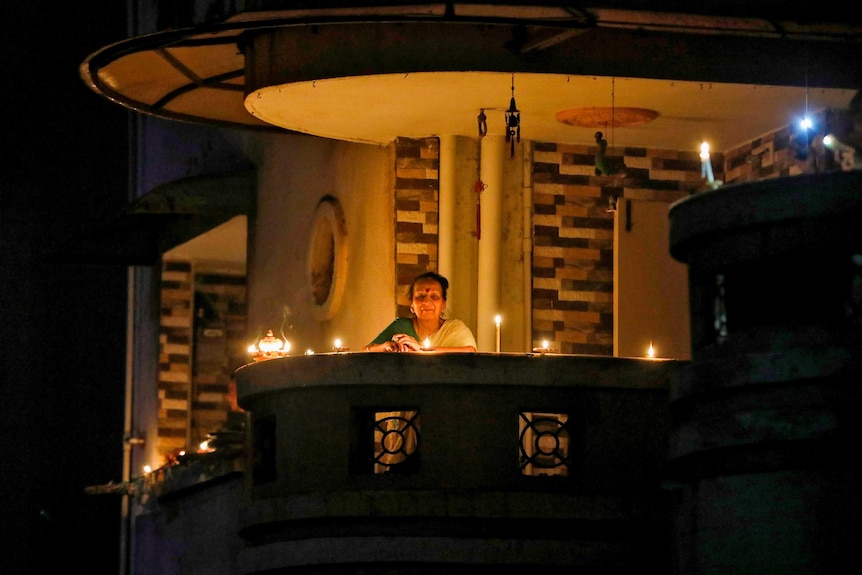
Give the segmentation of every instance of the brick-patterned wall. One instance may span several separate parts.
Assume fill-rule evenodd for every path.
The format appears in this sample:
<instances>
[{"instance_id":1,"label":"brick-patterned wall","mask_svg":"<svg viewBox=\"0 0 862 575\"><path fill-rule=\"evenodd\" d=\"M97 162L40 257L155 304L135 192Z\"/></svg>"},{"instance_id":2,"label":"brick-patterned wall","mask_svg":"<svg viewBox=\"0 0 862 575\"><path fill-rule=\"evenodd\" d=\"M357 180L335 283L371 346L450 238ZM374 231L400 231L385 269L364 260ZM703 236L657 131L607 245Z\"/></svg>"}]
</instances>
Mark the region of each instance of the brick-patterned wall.
<instances>
[{"instance_id":1,"label":"brick-patterned wall","mask_svg":"<svg viewBox=\"0 0 862 575\"><path fill-rule=\"evenodd\" d=\"M609 212L609 198L653 200L670 202L689 195L703 186L698 151L680 152L639 148L609 149L607 155L613 161L625 163L625 169L619 175L595 176L595 146L536 143L534 150L534 208L532 327L534 346L546 340L551 347L563 353L613 355L613 310L614 214ZM721 156L713 155L714 166L722 166Z\"/></svg>"},{"instance_id":2,"label":"brick-patterned wall","mask_svg":"<svg viewBox=\"0 0 862 575\"><path fill-rule=\"evenodd\" d=\"M396 234L396 293L397 315L409 316L409 300L406 295L408 288L414 277L427 271L437 271L438 265L439 138L428 138L419 139L399 138L396 143L395 188Z\"/></svg>"},{"instance_id":3,"label":"brick-patterned wall","mask_svg":"<svg viewBox=\"0 0 862 575\"><path fill-rule=\"evenodd\" d=\"M233 371L248 361L245 340L247 307L246 277L220 274L200 274L195 276L192 263L187 261L165 260L162 265L161 294L158 438L158 453L166 462L180 450L193 448L209 434L221 428L228 419L230 407L226 398ZM187 445L187 436L191 438L192 445Z\"/></svg>"},{"instance_id":4,"label":"brick-patterned wall","mask_svg":"<svg viewBox=\"0 0 862 575\"><path fill-rule=\"evenodd\" d=\"M192 444L196 445L210 434L223 428L227 422L230 406L227 396L234 371L249 361L245 337L247 308L246 301L246 278L242 276L206 273L195 275L195 299L192 422Z\"/></svg>"},{"instance_id":5,"label":"brick-patterned wall","mask_svg":"<svg viewBox=\"0 0 862 575\"><path fill-rule=\"evenodd\" d=\"M192 264L185 261L163 261L161 281L161 301L158 400L158 453L165 461L178 450L185 449L190 405L189 400L191 385L191 367L194 285Z\"/></svg>"}]
</instances>

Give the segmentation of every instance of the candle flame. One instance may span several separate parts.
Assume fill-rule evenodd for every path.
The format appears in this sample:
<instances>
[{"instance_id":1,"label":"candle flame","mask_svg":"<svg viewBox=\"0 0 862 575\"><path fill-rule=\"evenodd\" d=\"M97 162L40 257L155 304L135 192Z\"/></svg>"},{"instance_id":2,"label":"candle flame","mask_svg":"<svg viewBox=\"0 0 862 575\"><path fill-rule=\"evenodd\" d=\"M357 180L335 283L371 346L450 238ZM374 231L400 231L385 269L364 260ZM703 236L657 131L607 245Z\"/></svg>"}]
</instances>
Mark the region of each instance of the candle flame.
<instances>
[{"instance_id":1,"label":"candle flame","mask_svg":"<svg viewBox=\"0 0 862 575\"><path fill-rule=\"evenodd\" d=\"M650 343L647 353L647 357L655 357L655 351L652 340Z\"/></svg>"},{"instance_id":2,"label":"candle flame","mask_svg":"<svg viewBox=\"0 0 862 575\"><path fill-rule=\"evenodd\" d=\"M495 324L499 327L501 324L501 317L500 315L496 315L495 318Z\"/></svg>"},{"instance_id":3,"label":"candle flame","mask_svg":"<svg viewBox=\"0 0 862 575\"><path fill-rule=\"evenodd\" d=\"M548 342L547 340L543 340L542 343L542 349L548 349Z\"/></svg>"},{"instance_id":4,"label":"candle flame","mask_svg":"<svg viewBox=\"0 0 862 575\"><path fill-rule=\"evenodd\" d=\"M704 141L701 145L700 150L701 148L700 157L703 161L709 159L710 155L710 147L708 143Z\"/></svg>"},{"instance_id":5,"label":"candle flame","mask_svg":"<svg viewBox=\"0 0 862 575\"><path fill-rule=\"evenodd\" d=\"M334 346L336 350L338 350L342 348L342 341L339 339L335 339L334 342Z\"/></svg>"},{"instance_id":6,"label":"candle flame","mask_svg":"<svg viewBox=\"0 0 862 575\"><path fill-rule=\"evenodd\" d=\"M431 347L430 340L427 336L424 341L424 348L426 349L430 349Z\"/></svg>"}]
</instances>

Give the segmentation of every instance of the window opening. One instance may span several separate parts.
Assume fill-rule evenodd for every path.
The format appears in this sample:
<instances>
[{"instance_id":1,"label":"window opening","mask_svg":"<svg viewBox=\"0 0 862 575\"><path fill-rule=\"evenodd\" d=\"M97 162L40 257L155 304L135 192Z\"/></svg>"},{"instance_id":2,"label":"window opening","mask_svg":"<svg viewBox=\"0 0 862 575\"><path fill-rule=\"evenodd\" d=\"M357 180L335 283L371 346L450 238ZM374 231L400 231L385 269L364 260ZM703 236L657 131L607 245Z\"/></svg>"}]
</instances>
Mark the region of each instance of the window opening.
<instances>
[{"instance_id":1,"label":"window opening","mask_svg":"<svg viewBox=\"0 0 862 575\"><path fill-rule=\"evenodd\" d=\"M569 449L570 439L568 424L568 415L564 413L557 413L522 411L519 418L519 466L522 474L530 476L568 476L570 465Z\"/></svg>"},{"instance_id":2,"label":"window opening","mask_svg":"<svg viewBox=\"0 0 862 575\"><path fill-rule=\"evenodd\" d=\"M373 415L372 436L373 445L372 456L374 474L382 474L395 472L404 473L417 473L419 466L419 410L407 410L405 411L375 411Z\"/></svg>"}]
</instances>

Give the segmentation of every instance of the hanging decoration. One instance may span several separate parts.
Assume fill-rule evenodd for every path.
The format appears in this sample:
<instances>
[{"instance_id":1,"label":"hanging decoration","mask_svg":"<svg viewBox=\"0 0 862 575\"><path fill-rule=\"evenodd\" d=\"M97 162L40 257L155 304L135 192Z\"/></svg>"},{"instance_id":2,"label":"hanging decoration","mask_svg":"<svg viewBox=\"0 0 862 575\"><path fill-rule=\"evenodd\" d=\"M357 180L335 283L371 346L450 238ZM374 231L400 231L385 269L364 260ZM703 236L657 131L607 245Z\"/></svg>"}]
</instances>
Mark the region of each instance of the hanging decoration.
<instances>
[{"instance_id":1,"label":"hanging decoration","mask_svg":"<svg viewBox=\"0 0 862 575\"><path fill-rule=\"evenodd\" d=\"M603 132L597 131L594 136L598 149L595 158L595 168L594 172L596 176L612 174L612 170L607 157L607 153L608 143L604 136Z\"/></svg>"},{"instance_id":2,"label":"hanging decoration","mask_svg":"<svg viewBox=\"0 0 862 575\"><path fill-rule=\"evenodd\" d=\"M478 134L480 139L487 135L487 118L484 112L484 109L480 109L480 113L477 117L478 125Z\"/></svg>"},{"instance_id":3,"label":"hanging decoration","mask_svg":"<svg viewBox=\"0 0 862 575\"><path fill-rule=\"evenodd\" d=\"M510 143L511 148L510 157L514 157L515 141L520 142L520 112L517 108L514 93L514 74L512 74L512 83L511 90L512 94L509 109L505 111L506 131L506 141Z\"/></svg>"},{"instance_id":4,"label":"hanging decoration","mask_svg":"<svg viewBox=\"0 0 862 575\"><path fill-rule=\"evenodd\" d=\"M476 157L477 159L477 180L473 186L473 191L477 193L476 206L476 240L481 239L481 194L488 187L481 179L481 142L483 137L487 135L487 119L483 109L481 109L477 118L478 124L478 137Z\"/></svg>"},{"instance_id":5,"label":"hanging decoration","mask_svg":"<svg viewBox=\"0 0 862 575\"><path fill-rule=\"evenodd\" d=\"M607 156L608 142L605 138L605 134L601 131L597 131L594 135L595 141L597 145L597 152L595 158L595 168L594 172L596 176L605 175L624 175L626 168L623 158L617 160L613 160ZM610 126L611 141L610 145L613 150L615 129L617 125L615 99L615 78L612 78L610 118L609 125L606 119L604 123L604 129L607 130ZM651 111L638 109L628 108L627 111L637 110L634 116L642 116L643 121L648 121L658 114L650 114Z\"/></svg>"},{"instance_id":6,"label":"hanging decoration","mask_svg":"<svg viewBox=\"0 0 862 575\"><path fill-rule=\"evenodd\" d=\"M475 182L473 190L477 193L476 216L476 236L477 240L481 239L481 194L488 186L480 179Z\"/></svg>"}]
</instances>

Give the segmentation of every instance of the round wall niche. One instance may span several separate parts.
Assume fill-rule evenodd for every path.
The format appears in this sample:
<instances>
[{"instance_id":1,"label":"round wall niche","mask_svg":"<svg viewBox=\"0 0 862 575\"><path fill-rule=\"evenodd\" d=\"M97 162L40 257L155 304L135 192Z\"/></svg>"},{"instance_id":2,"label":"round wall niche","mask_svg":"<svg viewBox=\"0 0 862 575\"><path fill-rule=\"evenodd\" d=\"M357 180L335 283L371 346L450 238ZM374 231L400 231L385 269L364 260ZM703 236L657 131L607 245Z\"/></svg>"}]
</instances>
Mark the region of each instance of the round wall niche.
<instances>
[{"instance_id":1,"label":"round wall niche","mask_svg":"<svg viewBox=\"0 0 862 575\"><path fill-rule=\"evenodd\" d=\"M312 300L312 308L317 319L324 320L333 317L340 307L346 276L346 260L347 254L345 238L346 234L344 214L339 202L331 196L326 196L319 203L315 211L309 246L308 261L308 278Z\"/></svg>"}]
</instances>

